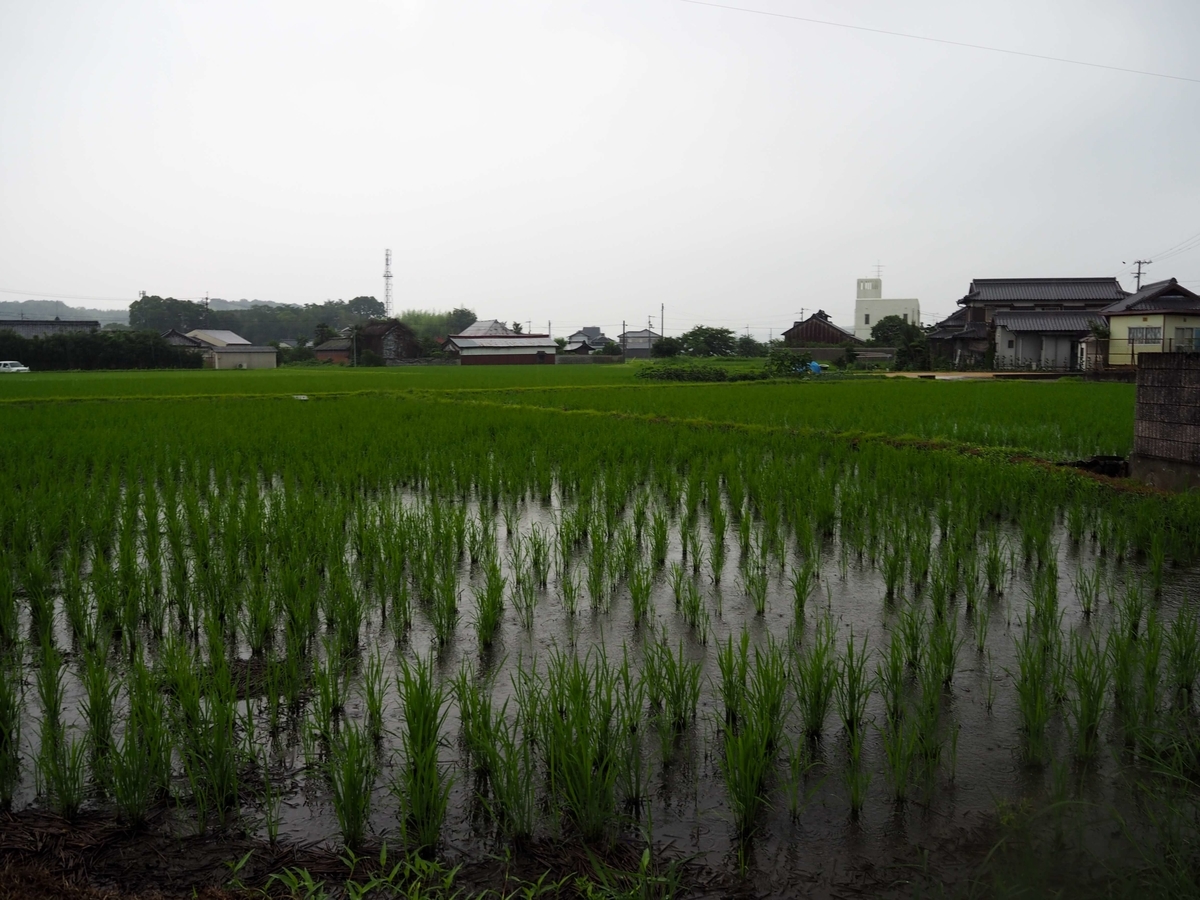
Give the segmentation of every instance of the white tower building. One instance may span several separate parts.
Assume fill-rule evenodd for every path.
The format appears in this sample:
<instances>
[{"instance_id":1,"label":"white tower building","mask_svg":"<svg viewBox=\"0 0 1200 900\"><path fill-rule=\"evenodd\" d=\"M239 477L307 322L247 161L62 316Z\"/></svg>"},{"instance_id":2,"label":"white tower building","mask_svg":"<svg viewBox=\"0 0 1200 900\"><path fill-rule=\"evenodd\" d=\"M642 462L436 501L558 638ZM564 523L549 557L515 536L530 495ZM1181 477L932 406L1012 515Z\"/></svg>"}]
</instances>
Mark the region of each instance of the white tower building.
<instances>
[{"instance_id":1,"label":"white tower building","mask_svg":"<svg viewBox=\"0 0 1200 900\"><path fill-rule=\"evenodd\" d=\"M899 316L905 321L920 325L919 299L884 299L882 293L882 279L877 278L861 278L857 280L857 292L855 310L854 333L857 338L864 340L870 339L872 327L885 317L892 315Z\"/></svg>"}]
</instances>

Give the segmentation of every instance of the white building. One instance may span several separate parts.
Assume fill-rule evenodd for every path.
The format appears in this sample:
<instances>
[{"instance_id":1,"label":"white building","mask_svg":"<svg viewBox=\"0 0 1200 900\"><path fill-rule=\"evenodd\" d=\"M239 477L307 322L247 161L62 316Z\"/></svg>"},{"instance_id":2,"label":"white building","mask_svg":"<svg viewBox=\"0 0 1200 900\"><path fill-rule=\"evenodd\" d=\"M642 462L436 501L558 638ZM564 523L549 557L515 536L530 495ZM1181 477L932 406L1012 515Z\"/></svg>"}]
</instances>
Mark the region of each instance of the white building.
<instances>
[{"instance_id":1,"label":"white building","mask_svg":"<svg viewBox=\"0 0 1200 900\"><path fill-rule=\"evenodd\" d=\"M919 301L915 298L907 299L885 299L882 295L882 280L878 278L860 278L857 282L857 292L855 310L854 335L861 340L870 340L872 327L885 317L892 315L899 316L905 321L920 325Z\"/></svg>"}]
</instances>

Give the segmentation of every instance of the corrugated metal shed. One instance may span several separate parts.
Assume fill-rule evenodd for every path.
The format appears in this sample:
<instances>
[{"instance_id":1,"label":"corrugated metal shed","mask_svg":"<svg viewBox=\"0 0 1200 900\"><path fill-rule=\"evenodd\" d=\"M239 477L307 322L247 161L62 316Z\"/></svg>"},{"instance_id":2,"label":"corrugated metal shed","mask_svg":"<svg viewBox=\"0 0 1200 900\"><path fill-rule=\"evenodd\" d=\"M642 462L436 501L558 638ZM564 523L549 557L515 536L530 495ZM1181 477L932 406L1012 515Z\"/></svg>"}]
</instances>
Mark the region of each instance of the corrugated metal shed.
<instances>
[{"instance_id":1,"label":"corrugated metal shed","mask_svg":"<svg viewBox=\"0 0 1200 900\"><path fill-rule=\"evenodd\" d=\"M461 350L468 349L504 349L519 348L528 352L535 352L541 350L552 352L557 351L557 344L546 335L514 335L503 337L485 337L473 338L459 335L448 338L448 342L452 343Z\"/></svg>"},{"instance_id":2,"label":"corrugated metal shed","mask_svg":"<svg viewBox=\"0 0 1200 900\"><path fill-rule=\"evenodd\" d=\"M194 329L186 334L192 337L211 345L221 346L238 345L249 346L250 342L234 332L226 330Z\"/></svg>"},{"instance_id":3,"label":"corrugated metal shed","mask_svg":"<svg viewBox=\"0 0 1200 900\"><path fill-rule=\"evenodd\" d=\"M502 322L494 320L480 320L463 330L460 335L450 337L475 337L490 336L513 335L512 330Z\"/></svg>"}]
</instances>

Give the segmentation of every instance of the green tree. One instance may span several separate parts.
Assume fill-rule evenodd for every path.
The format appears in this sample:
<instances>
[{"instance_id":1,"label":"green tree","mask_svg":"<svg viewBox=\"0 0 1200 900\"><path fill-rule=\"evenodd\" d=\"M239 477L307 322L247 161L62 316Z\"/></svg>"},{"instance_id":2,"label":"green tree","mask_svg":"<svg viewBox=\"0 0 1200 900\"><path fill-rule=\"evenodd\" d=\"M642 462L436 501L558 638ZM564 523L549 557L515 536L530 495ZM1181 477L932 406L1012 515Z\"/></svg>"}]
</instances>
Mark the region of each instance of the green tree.
<instances>
[{"instance_id":1,"label":"green tree","mask_svg":"<svg viewBox=\"0 0 1200 900\"><path fill-rule=\"evenodd\" d=\"M737 338L736 345L736 355L740 357L762 357L767 355L767 345L758 341L749 335L742 335Z\"/></svg>"},{"instance_id":2,"label":"green tree","mask_svg":"<svg viewBox=\"0 0 1200 900\"><path fill-rule=\"evenodd\" d=\"M679 337L685 347L688 355L703 357L726 357L734 355L736 348L736 337L733 331L729 329L698 325Z\"/></svg>"},{"instance_id":3,"label":"green tree","mask_svg":"<svg viewBox=\"0 0 1200 900\"><path fill-rule=\"evenodd\" d=\"M651 354L653 357L664 358L670 358L678 356L684 353L686 349L683 343L678 338L670 337L661 337L651 345Z\"/></svg>"},{"instance_id":4,"label":"green tree","mask_svg":"<svg viewBox=\"0 0 1200 900\"><path fill-rule=\"evenodd\" d=\"M360 296L354 298L345 305L350 314L358 318L369 319L386 317L387 312L385 304L371 296Z\"/></svg>"},{"instance_id":5,"label":"green tree","mask_svg":"<svg viewBox=\"0 0 1200 900\"><path fill-rule=\"evenodd\" d=\"M895 315L891 315L883 318L873 326L871 343L876 346L892 347L896 349L895 367L899 369L912 370L922 370L928 368L930 364L927 340L924 331L918 326Z\"/></svg>"},{"instance_id":6,"label":"green tree","mask_svg":"<svg viewBox=\"0 0 1200 900\"><path fill-rule=\"evenodd\" d=\"M340 336L337 331L324 322L319 322L314 329L314 336L313 343L317 346Z\"/></svg>"},{"instance_id":7,"label":"green tree","mask_svg":"<svg viewBox=\"0 0 1200 900\"><path fill-rule=\"evenodd\" d=\"M512 331L516 334L523 334L523 327L521 322L515 321L512 324Z\"/></svg>"}]
</instances>

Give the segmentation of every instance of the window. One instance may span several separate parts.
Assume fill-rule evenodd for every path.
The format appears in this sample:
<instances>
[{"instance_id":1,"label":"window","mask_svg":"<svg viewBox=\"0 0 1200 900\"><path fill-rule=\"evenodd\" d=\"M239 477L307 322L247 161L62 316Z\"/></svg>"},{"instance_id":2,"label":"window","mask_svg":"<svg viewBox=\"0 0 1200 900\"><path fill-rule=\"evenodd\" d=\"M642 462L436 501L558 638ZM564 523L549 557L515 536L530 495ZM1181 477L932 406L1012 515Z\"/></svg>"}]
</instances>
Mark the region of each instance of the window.
<instances>
[{"instance_id":1,"label":"window","mask_svg":"<svg viewBox=\"0 0 1200 900\"><path fill-rule=\"evenodd\" d=\"M1178 351L1189 351L1200 348L1200 329L1195 329L1190 328L1175 328L1175 335L1174 348Z\"/></svg>"},{"instance_id":2,"label":"window","mask_svg":"<svg viewBox=\"0 0 1200 900\"><path fill-rule=\"evenodd\" d=\"M1014 340L1010 338L1007 342L1007 347L1010 349L1014 348Z\"/></svg>"},{"instance_id":3,"label":"window","mask_svg":"<svg viewBox=\"0 0 1200 900\"><path fill-rule=\"evenodd\" d=\"M870 325L870 314L865 314L864 317L864 324L866 325Z\"/></svg>"},{"instance_id":4,"label":"window","mask_svg":"<svg viewBox=\"0 0 1200 900\"><path fill-rule=\"evenodd\" d=\"M1131 327L1129 330L1128 340L1130 344L1144 344L1161 343L1162 339L1162 327Z\"/></svg>"},{"instance_id":5,"label":"window","mask_svg":"<svg viewBox=\"0 0 1200 900\"><path fill-rule=\"evenodd\" d=\"M908 321L907 313L902 313L902 318L904 323L907 323Z\"/></svg>"}]
</instances>

